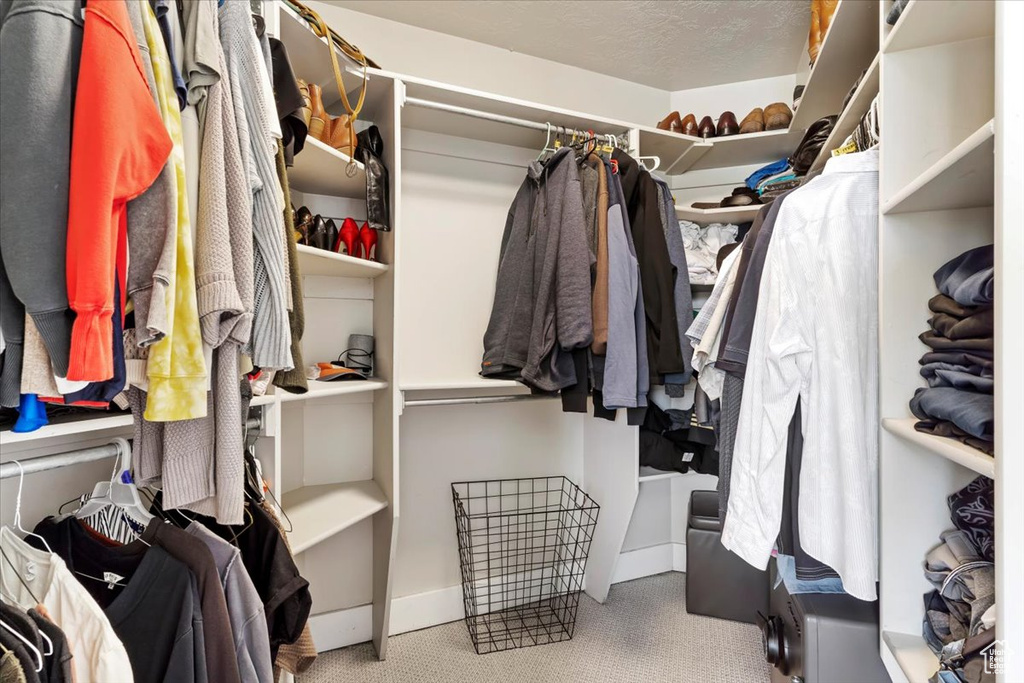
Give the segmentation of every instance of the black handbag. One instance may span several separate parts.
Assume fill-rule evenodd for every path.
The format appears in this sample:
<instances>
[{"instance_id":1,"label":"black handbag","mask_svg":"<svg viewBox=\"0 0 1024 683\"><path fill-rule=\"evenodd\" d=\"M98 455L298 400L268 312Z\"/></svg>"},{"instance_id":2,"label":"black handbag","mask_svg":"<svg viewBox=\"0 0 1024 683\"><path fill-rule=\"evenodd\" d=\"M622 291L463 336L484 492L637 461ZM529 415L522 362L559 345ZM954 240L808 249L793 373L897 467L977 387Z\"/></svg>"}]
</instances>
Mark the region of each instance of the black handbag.
<instances>
[{"instance_id":1,"label":"black handbag","mask_svg":"<svg viewBox=\"0 0 1024 683\"><path fill-rule=\"evenodd\" d=\"M390 231L390 195L389 172L382 159L384 145L377 125L372 125L358 134L358 144L355 157L365 166L366 186L366 200L367 222L373 230Z\"/></svg>"},{"instance_id":2,"label":"black handbag","mask_svg":"<svg viewBox=\"0 0 1024 683\"><path fill-rule=\"evenodd\" d=\"M788 160L796 175L803 176L808 172L831 133L838 118L837 116L833 115L820 118L809 127L800 143Z\"/></svg>"}]
</instances>

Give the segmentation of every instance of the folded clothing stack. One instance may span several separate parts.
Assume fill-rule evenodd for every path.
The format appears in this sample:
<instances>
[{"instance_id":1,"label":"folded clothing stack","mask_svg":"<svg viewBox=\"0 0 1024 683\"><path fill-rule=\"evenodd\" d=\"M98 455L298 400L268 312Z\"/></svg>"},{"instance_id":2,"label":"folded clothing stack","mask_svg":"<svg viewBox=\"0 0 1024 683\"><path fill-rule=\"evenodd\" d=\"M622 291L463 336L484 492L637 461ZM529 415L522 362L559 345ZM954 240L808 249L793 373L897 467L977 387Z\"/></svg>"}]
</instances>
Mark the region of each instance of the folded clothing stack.
<instances>
[{"instance_id":1,"label":"folded clothing stack","mask_svg":"<svg viewBox=\"0 0 1024 683\"><path fill-rule=\"evenodd\" d=\"M803 179L798 177L789 159L782 159L766 165L752 173L745 181L746 186L752 190L756 191L763 201L771 200L788 189L793 189L801 184Z\"/></svg>"},{"instance_id":2,"label":"folded clothing stack","mask_svg":"<svg viewBox=\"0 0 1024 683\"><path fill-rule=\"evenodd\" d=\"M921 374L928 382L928 388L918 389L910 403L911 412L920 420L914 427L919 431L955 439L993 455L994 426L993 297L994 251L990 245L970 250L944 264L934 275L935 283L940 293L929 300L930 328L918 337L930 350L920 359Z\"/></svg>"},{"instance_id":3,"label":"folded clothing stack","mask_svg":"<svg viewBox=\"0 0 1024 683\"><path fill-rule=\"evenodd\" d=\"M716 260L720 249L725 245L735 243L737 239L738 225L715 223L704 226L688 221L680 220L680 229L683 239L690 284L714 284L717 278L718 271Z\"/></svg>"},{"instance_id":4,"label":"folded clothing stack","mask_svg":"<svg viewBox=\"0 0 1024 683\"><path fill-rule=\"evenodd\" d=\"M995 626L994 544L994 501L993 480L981 476L947 498L952 521L956 528L941 533L942 542L926 554L925 577L935 587L924 596L925 613L923 621L923 636L930 648L946 661L948 653L956 653L963 640Z\"/></svg>"}]
</instances>

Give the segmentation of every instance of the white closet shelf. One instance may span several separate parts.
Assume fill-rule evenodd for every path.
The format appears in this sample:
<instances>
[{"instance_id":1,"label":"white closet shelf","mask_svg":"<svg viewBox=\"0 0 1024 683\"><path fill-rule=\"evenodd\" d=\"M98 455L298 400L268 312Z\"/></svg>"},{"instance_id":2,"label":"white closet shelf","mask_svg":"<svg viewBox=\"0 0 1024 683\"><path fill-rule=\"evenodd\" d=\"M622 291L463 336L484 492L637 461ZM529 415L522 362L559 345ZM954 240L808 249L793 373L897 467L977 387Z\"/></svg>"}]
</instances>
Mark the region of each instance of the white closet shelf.
<instances>
[{"instance_id":1,"label":"white closet shelf","mask_svg":"<svg viewBox=\"0 0 1024 683\"><path fill-rule=\"evenodd\" d=\"M52 418L49 424L31 432L17 433L7 430L0 432L0 445L17 444L54 438L131 427L133 423L131 413L106 415L98 410L95 415L79 414Z\"/></svg>"},{"instance_id":2,"label":"white closet shelf","mask_svg":"<svg viewBox=\"0 0 1024 683\"><path fill-rule=\"evenodd\" d=\"M524 385L514 380L494 379L489 379L477 376L445 380L410 382L401 385L401 391L438 391L461 390L506 389L514 388L525 389Z\"/></svg>"},{"instance_id":3,"label":"white closet shelf","mask_svg":"<svg viewBox=\"0 0 1024 683\"><path fill-rule=\"evenodd\" d=\"M345 381L323 382L316 380L308 380L309 391L303 394L298 394L281 391L275 394L281 402L293 402L335 396L373 392L387 388L388 382L376 379L352 380Z\"/></svg>"},{"instance_id":4,"label":"white closet shelf","mask_svg":"<svg viewBox=\"0 0 1024 683\"><path fill-rule=\"evenodd\" d=\"M920 635L916 635L885 631L883 635L884 646L900 668L910 683L924 683L939 669L939 661Z\"/></svg>"},{"instance_id":5,"label":"white closet shelf","mask_svg":"<svg viewBox=\"0 0 1024 683\"><path fill-rule=\"evenodd\" d=\"M661 164L657 170L667 175L675 175L683 173L712 148L711 144L700 138L649 127L641 126L639 130L640 134L640 154L646 156L656 156L660 158Z\"/></svg>"},{"instance_id":6,"label":"white closet shelf","mask_svg":"<svg viewBox=\"0 0 1024 683\"><path fill-rule=\"evenodd\" d=\"M265 394L260 396L254 396L250 402L250 407L254 407L268 405L276 402L277 399L275 394Z\"/></svg>"},{"instance_id":7,"label":"white closet shelf","mask_svg":"<svg viewBox=\"0 0 1024 683\"><path fill-rule=\"evenodd\" d=\"M386 264L368 260L304 245L297 245L299 261L299 270L303 276L312 275L354 278L374 278L388 271L390 267Z\"/></svg>"},{"instance_id":8,"label":"white closet shelf","mask_svg":"<svg viewBox=\"0 0 1024 683\"><path fill-rule=\"evenodd\" d=\"M977 449L950 438L941 437L916 431L913 425L918 421L914 418L887 418L882 420L882 425L885 430L898 437L915 444L934 454L942 457L990 478L995 478L995 458Z\"/></svg>"},{"instance_id":9,"label":"white closet shelf","mask_svg":"<svg viewBox=\"0 0 1024 683\"><path fill-rule=\"evenodd\" d=\"M280 7L280 40L287 46L289 59L296 77L320 86L323 91L324 104L328 106L340 100L332 64L327 49L327 40L316 36L303 19L283 3L278 3ZM363 81L362 68L338 49L335 50L342 75L343 84L351 104L355 105ZM374 88L367 85L367 99L374 93Z\"/></svg>"},{"instance_id":10,"label":"white closet shelf","mask_svg":"<svg viewBox=\"0 0 1024 683\"><path fill-rule=\"evenodd\" d=\"M833 129L814 162L811 168L811 172L815 172L823 168L831 156L831 151L840 146L845 139L855 130L864 116L870 108L871 104L879 90L880 60L880 52L876 54L865 75L847 106L839 117Z\"/></svg>"},{"instance_id":11,"label":"white closet shelf","mask_svg":"<svg viewBox=\"0 0 1024 683\"><path fill-rule=\"evenodd\" d=\"M699 209L687 206L677 205L675 209L678 217L699 224L719 223L736 224L752 221L764 204L757 204L748 206L715 208L709 209Z\"/></svg>"},{"instance_id":12,"label":"white closet shelf","mask_svg":"<svg viewBox=\"0 0 1024 683\"><path fill-rule=\"evenodd\" d=\"M994 159L994 120L990 120L884 203L883 213L888 214L970 208L993 205Z\"/></svg>"},{"instance_id":13,"label":"white closet shelf","mask_svg":"<svg viewBox=\"0 0 1024 683\"><path fill-rule=\"evenodd\" d=\"M389 501L377 483L372 480L353 482L305 486L286 493L282 497L282 507L292 525L293 530L289 535L289 541L293 553L298 554L388 507Z\"/></svg>"},{"instance_id":14,"label":"white closet shelf","mask_svg":"<svg viewBox=\"0 0 1024 683\"><path fill-rule=\"evenodd\" d=\"M307 136L303 150L294 157L294 164L288 171L290 187L298 192L361 199L365 199L365 168L361 162L354 162L355 173L349 178L347 171L352 161L350 157L317 139Z\"/></svg>"},{"instance_id":15,"label":"white closet shelf","mask_svg":"<svg viewBox=\"0 0 1024 683\"><path fill-rule=\"evenodd\" d=\"M888 35L883 45L882 52L890 53L994 35L995 23L995 2L962 2L958 0L911 0L901 14L899 19Z\"/></svg>"},{"instance_id":16,"label":"white closet shelf","mask_svg":"<svg viewBox=\"0 0 1024 683\"><path fill-rule=\"evenodd\" d=\"M818 56L809 75L799 106L794 114L790 129L804 130L821 117L839 113L844 98L862 71L866 69L877 52L878 16L879 3L856 0L840 0L822 43Z\"/></svg>"},{"instance_id":17,"label":"white closet shelf","mask_svg":"<svg viewBox=\"0 0 1024 683\"><path fill-rule=\"evenodd\" d=\"M642 466L639 469L639 482L642 483L657 481L667 480L684 476L682 472L669 472L650 467Z\"/></svg>"},{"instance_id":18,"label":"white closet shelf","mask_svg":"<svg viewBox=\"0 0 1024 683\"><path fill-rule=\"evenodd\" d=\"M713 145L686 170L699 170L768 163L787 157L794 151L802 139L804 131L790 128L763 132L712 138L707 141Z\"/></svg>"},{"instance_id":19,"label":"white closet shelf","mask_svg":"<svg viewBox=\"0 0 1024 683\"><path fill-rule=\"evenodd\" d=\"M592 130L597 134L624 134L633 126L629 123L480 91L391 73L391 77L400 78L406 84L406 99L425 100L443 105L465 108L505 117L520 119L540 124L552 123L552 133L557 132L557 126L580 130ZM402 110L402 124L413 129L496 143L540 150L545 141L546 132L543 128L539 130L414 105L406 101Z\"/></svg>"}]
</instances>

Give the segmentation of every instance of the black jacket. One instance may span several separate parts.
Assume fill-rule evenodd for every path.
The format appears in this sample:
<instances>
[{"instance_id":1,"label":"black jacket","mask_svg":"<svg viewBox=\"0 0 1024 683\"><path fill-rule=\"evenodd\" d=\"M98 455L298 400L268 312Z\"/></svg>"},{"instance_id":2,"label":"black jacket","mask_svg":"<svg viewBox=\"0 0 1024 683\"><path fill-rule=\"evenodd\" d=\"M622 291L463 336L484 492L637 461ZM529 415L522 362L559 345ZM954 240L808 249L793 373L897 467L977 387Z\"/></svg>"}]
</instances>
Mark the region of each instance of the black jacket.
<instances>
[{"instance_id":1,"label":"black jacket","mask_svg":"<svg viewBox=\"0 0 1024 683\"><path fill-rule=\"evenodd\" d=\"M639 263L647 325L648 354L652 383L662 383L661 375L685 372L676 318L674 294L676 271L670 260L662 222L656 184L650 174L625 152L617 150L612 154L618 163L620 179L627 206L630 225Z\"/></svg>"}]
</instances>

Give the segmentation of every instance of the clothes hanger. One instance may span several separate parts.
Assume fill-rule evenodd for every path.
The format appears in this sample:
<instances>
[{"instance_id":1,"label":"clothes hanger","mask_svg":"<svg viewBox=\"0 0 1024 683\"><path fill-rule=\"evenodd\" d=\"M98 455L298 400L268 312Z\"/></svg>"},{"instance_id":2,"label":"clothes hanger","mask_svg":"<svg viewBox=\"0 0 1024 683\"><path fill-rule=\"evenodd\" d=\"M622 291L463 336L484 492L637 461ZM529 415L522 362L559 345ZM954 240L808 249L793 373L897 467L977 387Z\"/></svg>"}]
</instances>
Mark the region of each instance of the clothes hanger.
<instances>
[{"instance_id":1,"label":"clothes hanger","mask_svg":"<svg viewBox=\"0 0 1024 683\"><path fill-rule=\"evenodd\" d=\"M39 649L34 646L30 641L14 628L4 621L0 620L0 626L9 632L24 644L24 645L34 656L38 663L34 670L38 673L42 671L44 664L43 656Z\"/></svg>"},{"instance_id":2,"label":"clothes hanger","mask_svg":"<svg viewBox=\"0 0 1024 683\"><path fill-rule=\"evenodd\" d=\"M546 139L543 147L539 155L537 156L536 161L540 161L543 156L548 152L553 152L557 151L557 148L550 147L552 127L550 123L546 122L547 131L546 132Z\"/></svg>"},{"instance_id":3,"label":"clothes hanger","mask_svg":"<svg viewBox=\"0 0 1024 683\"><path fill-rule=\"evenodd\" d=\"M21 503L24 479L25 472L21 463L17 460L11 461L18 466L19 472L19 480L16 498L16 504L14 516L14 529L28 536L38 538L49 553L54 554L45 538L33 532L28 531L21 526Z\"/></svg>"},{"instance_id":4,"label":"clothes hanger","mask_svg":"<svg viewBox=\"0 0 1024 683\"><path fill-rule=\"evenodd\" d=\"M655 171L660 167L661 161L659 156L641 156L634 159L639 163L650 173ZM648 166L648 162L650 162L651 166Z\"/></svg>"},{"instance_id":5,"label":"clothes hanger","mask_svg":"<svg viewBox=\"0 0 1024 683\"><path fill-rule=\"evenodd\" d=\"M100 482L94 487L93 494L75 514L78 519L89 517L110 506L118 507L132 519L145 525L152 521L153 517L143 505L137 488L132 481L130 469L131 465L131 447L125 439L117 438L111 442L117 446L120 467L115 467L109 482Z\"/></svg>"}]
</instances>

